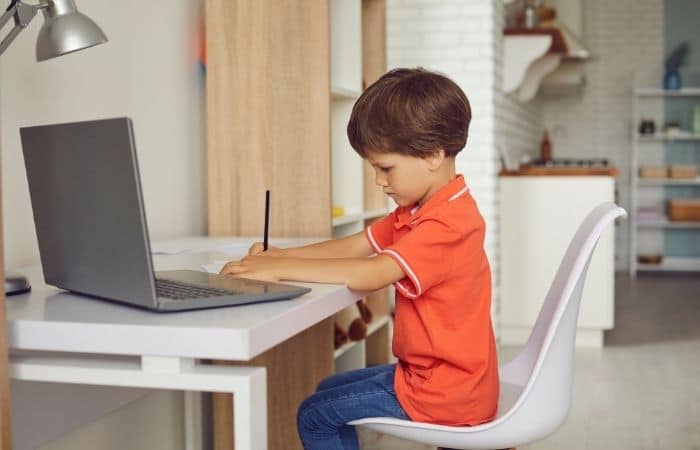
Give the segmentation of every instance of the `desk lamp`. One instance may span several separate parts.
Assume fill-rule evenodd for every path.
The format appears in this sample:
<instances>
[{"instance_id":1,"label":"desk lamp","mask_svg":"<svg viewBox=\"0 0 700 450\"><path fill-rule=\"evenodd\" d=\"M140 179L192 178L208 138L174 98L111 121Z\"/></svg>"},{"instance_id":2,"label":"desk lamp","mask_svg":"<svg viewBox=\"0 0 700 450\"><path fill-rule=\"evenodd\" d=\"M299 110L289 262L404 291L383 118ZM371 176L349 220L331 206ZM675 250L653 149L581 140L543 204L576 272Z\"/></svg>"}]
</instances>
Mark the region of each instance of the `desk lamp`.
<instances>
[{"instance_id":1,"label":"desk lamp","mask_svg":"<svg viewBox=\"0 0 700 450\"><path fill-rule=\"evenodd\" d=\"M44 22L38 36L36 44L36 59L40 62L107 42L107 37L97 24L88 17L77 10L74 0L41 0L39 4L31 5L19 0L12 0L4 13L0 18L0 29L2 29L10 19L14 19L14 27L3 39L0 43L0 54L1 56L22 30L26 27L41 9L44 17ZM7 295L17 294L29 291L30 287L28 280L21 276L14 276L5 279L5 291Z\"/></svg>"}]
</instances>

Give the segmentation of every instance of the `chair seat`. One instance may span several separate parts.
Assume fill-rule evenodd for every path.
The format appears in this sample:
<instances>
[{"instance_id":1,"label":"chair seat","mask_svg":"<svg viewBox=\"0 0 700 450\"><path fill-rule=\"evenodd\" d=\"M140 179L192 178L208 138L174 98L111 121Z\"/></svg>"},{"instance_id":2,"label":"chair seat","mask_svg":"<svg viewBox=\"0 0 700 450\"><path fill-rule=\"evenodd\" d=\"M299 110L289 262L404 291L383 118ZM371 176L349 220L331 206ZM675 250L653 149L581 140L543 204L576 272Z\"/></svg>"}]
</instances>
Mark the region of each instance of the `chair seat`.
<instances>
[{"instance_id":1,"label":"chair seat","mask_svg":"<svg viewBox=\"0 0 700 450\"><path fill-rule=\"evenodd\" d=\"M351 425L362 425L377 432L394 435L405 436L409 430L416 430L425 440L414 438L410 440L431 444L445 441L442 439L449 439L459 435L459 443L469 445L470 441L469 436L475 436L474 442L481 442L486 434L494 437L486 436L489 440L493 439L493 445L484 448L494 449L508 447L506 439L498 439L491 430L498 428L500 423L507 419L507 415L514 410L513 408L520 397L525 386L508 383L501 381L498 410L496 417L492 421L474 426L451 426L409 421L387 417L375 417L356 420L348 423Z\"/></svg>"}]
</instances>

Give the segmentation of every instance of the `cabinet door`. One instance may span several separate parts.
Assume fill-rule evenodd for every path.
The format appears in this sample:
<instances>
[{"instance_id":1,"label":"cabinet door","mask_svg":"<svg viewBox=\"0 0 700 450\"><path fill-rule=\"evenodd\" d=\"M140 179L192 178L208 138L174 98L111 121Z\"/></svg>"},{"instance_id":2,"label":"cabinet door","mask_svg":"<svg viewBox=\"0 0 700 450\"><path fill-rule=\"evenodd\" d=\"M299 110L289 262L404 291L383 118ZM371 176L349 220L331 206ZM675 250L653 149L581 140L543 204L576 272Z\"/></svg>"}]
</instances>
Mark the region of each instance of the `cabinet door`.
<instances>
[{"instance_id":1,"label":"cabinet door","mask_svg":"<svg viewBox=\"0 0 700 450\"><path fill-rule=\"evenodd\" d=\"M533 326L563 256L576 230L588 213L596 206L604 202L613 201L614 181L613 177L565 177L544 176L540 177L501 177L501 323L504 340L510 334L516 340L519 335L523 343ZM579 328L599 330L612 328L614 307L614 230L611 226L603 233L591 260L583 293L578 323Z\"/></svg>"}]
</instances>

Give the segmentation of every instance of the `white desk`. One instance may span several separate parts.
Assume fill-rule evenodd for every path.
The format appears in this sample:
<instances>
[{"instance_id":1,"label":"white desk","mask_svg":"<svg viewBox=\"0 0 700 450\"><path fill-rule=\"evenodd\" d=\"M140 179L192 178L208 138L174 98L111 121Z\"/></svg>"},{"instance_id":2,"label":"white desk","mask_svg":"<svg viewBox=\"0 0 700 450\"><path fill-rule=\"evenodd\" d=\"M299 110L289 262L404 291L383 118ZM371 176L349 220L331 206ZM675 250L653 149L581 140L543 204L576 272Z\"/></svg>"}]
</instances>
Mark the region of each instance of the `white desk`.
<instances>
[{"instance_id":1,"label":"white desk","mask_svg":"<svg viewBox=\"0 0 700 450\"><path fill-rule=\"evenodd\" d=\"M313 288L312 292L293 300L207 310L162 314L79 296L45 285L40 267L20 271L28 276L33 287L31 293L7 299L7 327L12 378L20 380L214 392L234 393L235 420L235 446L237 450L267 448L266 382L265 368L202 365L196 359L247 361L320 322L356 301L362 294L338 285L301 284ZM246 239L191 238L154 245L155 252L207 247L213 250L154 256L156 270L186 268L199 270L202 264L241 255ZM310 240L288 240L273 242L277 245L296 245ZM187 439L188 449L194 445Z\"/></svg>"}]
</instances>

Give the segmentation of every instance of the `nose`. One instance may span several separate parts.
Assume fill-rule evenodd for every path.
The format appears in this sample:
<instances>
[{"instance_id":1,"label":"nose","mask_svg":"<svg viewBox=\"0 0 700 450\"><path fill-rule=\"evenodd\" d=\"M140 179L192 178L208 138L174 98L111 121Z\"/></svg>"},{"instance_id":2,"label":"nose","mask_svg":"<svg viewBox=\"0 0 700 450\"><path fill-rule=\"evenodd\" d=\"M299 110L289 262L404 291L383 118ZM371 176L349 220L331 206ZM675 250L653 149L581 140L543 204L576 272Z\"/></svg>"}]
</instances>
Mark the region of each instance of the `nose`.
<instances>
[{"instance_id":1,"label":"nose","mask_svg":"<svg viewBox=\"0 0 700 450\"><path fill-rule=\"evenodd\" d=\"M377 186L384 187L388 186L388 181L387 183L386 175L380 171L375 169L375 183Z\"/></svg>"}]
</instances>

